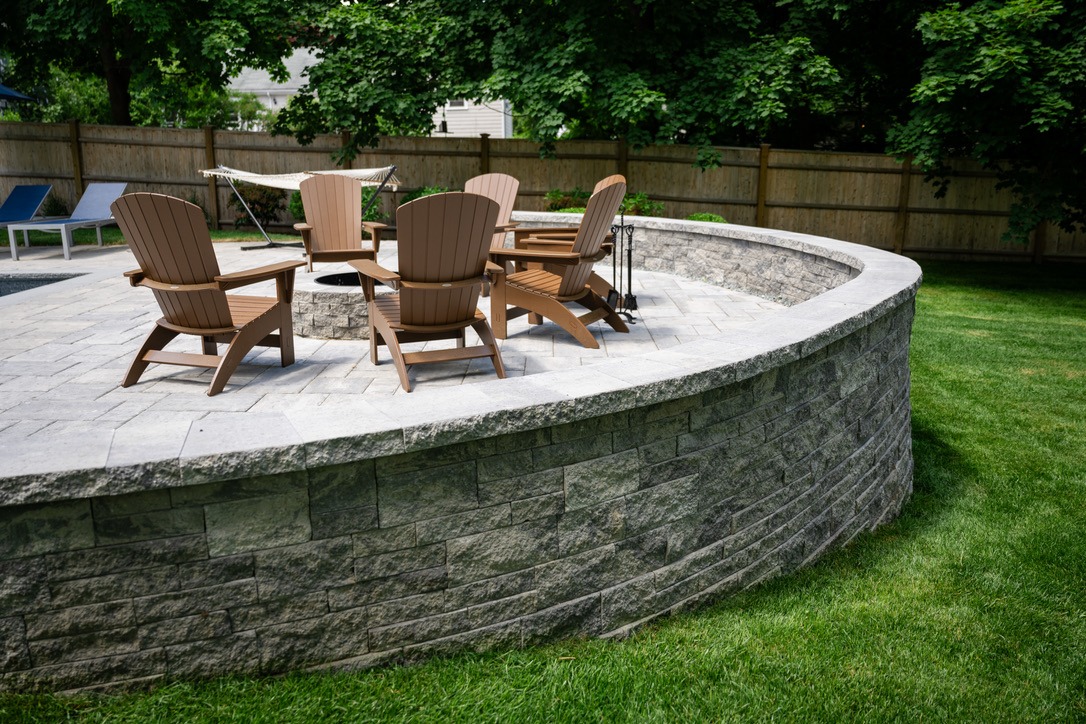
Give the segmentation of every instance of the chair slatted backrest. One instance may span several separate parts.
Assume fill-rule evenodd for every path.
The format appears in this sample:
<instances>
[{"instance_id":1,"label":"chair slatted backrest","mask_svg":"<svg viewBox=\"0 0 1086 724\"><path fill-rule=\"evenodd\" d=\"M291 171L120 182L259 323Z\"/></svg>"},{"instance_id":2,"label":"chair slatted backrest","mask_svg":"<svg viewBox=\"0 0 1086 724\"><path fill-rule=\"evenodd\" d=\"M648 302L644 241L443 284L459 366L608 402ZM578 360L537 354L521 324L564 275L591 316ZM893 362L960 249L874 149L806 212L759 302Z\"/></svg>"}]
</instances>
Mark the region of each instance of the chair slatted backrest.
<instances>
[{"instance_id":1,"label":"chair slatted backrest","mask_svg":"<svg viewBox=\"0 0 1086 724\"><path fill-rule=\"evenodd\" d=\"M300 191L307 222L312 226L311 237L312 249L317 252L361 249L362 229L361 207L362 203L362 185L357 179L331 174L320 174L309 177L300 184Z\"/></svg>"},{"instance_id":2,"label":"chair slatted backrest","mask_svg":"<svg viewBox=\"0 0 1086 724\"><path fill-rule=\"evenodd\" d=\"M399 269L400 278L409 282L440 283L474 280L478 283L468 285L420 289L407 286L401 289L400 313L402 324L421 326L451 324L474 318L489 249L499 211L497 202L478 194L451 192L423 197L402 206L397 211L397 226Z\"/></svg>"},{"instance_id":3,"label":"chair slatted backrest","mask_svg":"<svg viewBox=\"0 0 1086 724\"><path fill-rule=\"evenodd\" d=\"M614 222L614 218L620 207L626 191L625 177L613 174L596 185L596 190L588 201L582 220L571 250L583 257L593 257L597 255ZM592 264L583 263L576 266L565 267L559 291L559 295L571 295L583 289L592 272Z\"/></svg>"},{"instance_id":4,"label":"chair slatted backrest","mask_svg":"<svg viewBox=\"0 0 1086 724\"><path fill-rule=\"evenodd\" d=\"M0 208L0 223L5 223L30 220L38 211L52 187L50 183L40 185L18 185L14 187Z\"/></svg>"},{"instance_id":5,"label":"chair slatted backrest","mask_svg":"<svg viewBox=\"0 0 1086 724\"><path fill-rule=\"evenodd\" d=\"M101 220L111 218L111 204L124 193L127 183L121 183L90 183L87 187L69 218L73 220Z\"/></svg>"},{"instance_id":6,"label":"chair slatted backrest","mask_svg":"<svg viewBox=\"0 0 1086 724\"><path fill-rule=\"evenodd\" d=\"M183 285L212 283L220 271L202 210L196 205L166 195L141 192L122 196L111 205L112 212L142 271L148 279L165 284ZM225 293L218 289L194 291L177 291L154 289L154 294L166 320L174 325L203 329L219 329L232 327L232 321Z\"/></svg>"},{"instance_id":7,"label":"chair slatted backrest","mask_svg":"<svg viewBox=\"0 0 1086 724\"><path fill-rule=\"evenodd\" d=\"M501 226L509 223L519 188L519 181L510 175L498 173L490 173L471 178L465 184L465 192L482 195L495 201L499 204L499 210L497 225ZM496 232L492 240L492 247L499 248L503 246L506 232Z\"/></svg>"}]
</instances>

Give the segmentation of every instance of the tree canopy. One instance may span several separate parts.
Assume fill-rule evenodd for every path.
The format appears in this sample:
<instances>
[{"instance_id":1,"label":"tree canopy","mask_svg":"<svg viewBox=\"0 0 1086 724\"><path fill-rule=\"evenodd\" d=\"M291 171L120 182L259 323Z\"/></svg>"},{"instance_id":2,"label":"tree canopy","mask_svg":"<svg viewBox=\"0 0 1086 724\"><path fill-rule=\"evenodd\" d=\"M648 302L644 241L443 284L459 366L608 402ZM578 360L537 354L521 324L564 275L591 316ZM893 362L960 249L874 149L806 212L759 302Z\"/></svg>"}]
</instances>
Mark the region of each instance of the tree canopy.
<instances>
[{"instance_id":1,"label":"tree canopy","mask_svg":"<svg viewBox=\"0 0 1086 724\"><path fill-rule=\"evenodd\" d=\"M213 122L221 107L209 101L241 67L263 68L282 79L284 59L294 47L312 47L318 60L300 94L279 114L275 128L308 143L318 133L347 131L348 158L383 134L427 134L436 110L450 99L509 100L517 129L547 152L558 138L625 139L632 144L681 143L698 146L702 165L715 164L715 146L767 143L795 148L873 151L912 157L944 189L951 158L970 157L994 171L1015 196L1009 235L1021 239L1042 220L1086 225L1086 110L1086 4L1078 0L732 0L580 0L281 0L83 0L76 2L10 0L0 21L0 55L11 61L4 80L29 90L50 75L80 84L89 74L105 80L112 122L167 122L173 103L193 108ZM63 94L67 107L91 114L102 96L89 84L83 92Z\"/></svg>"},{"instance_id":2,"label":"tree canopy","mask_svg":"<svg viewBox=\"0 0 1086 724\"><path fill-rule=\"evenodd\" d=\"M970 157L998 174L1001 183L1015 194L1008 237L1021 240L1042 221L1055 221L1068 230L1086 222L1086 8L1074 0L1008 0L1004 2L978 2L969 6L952 5L923 16L920 25L926 50L921 81L913 88L910 118L890 133L891 149L900 154L914 154L917 162L944 188L951 177L948 159Z\"/></svg>"},{"instance_id":3,"label":"tree canopy","mask_svg":"<svg viewBox=\"0 0 1086 724\"><path fill-rule=\"evenodd\" d=\"M907 101L909 88L918 80L918 64L901 61L918 55L921 40L915 28L923 8L939 2L894 0L780 0L776 4L744 0L632 0L620 3L603 0L561 3L550 0L413 0L409 2L362 0L334 8L314 23L319 63L310 70L309 84L280 117L280 127L305 140L330 129L351 131L354 150L373 142L378 133L425 132L436 109L449 98L509 99L520 129L545 146L560 138L625 138L634 144L681 142L703 146L768 142L790 145L881 149L886 129Z\"/></svg>"},{"instance_id":4,"label":"tree canopy","mask_svg":"<svg viewBox=\"0 0 1086 724\"><path fill-rule=\"evenodd\" d=\"M276 3L253 0L88 0L61 2L52 0L9 0L0 19L0 50L11 63L10 79L25 88L40 87L55 70L103 78L107 87L110 120L116 125L132 124L132 86L135 79L142 87L184 89L200 88L223 89L229 78L243 67L263 68L282 81L287 76L283 62L304 24L302 19L337 4L336 0L282 0Z\"/></svg>"}]
</instances>

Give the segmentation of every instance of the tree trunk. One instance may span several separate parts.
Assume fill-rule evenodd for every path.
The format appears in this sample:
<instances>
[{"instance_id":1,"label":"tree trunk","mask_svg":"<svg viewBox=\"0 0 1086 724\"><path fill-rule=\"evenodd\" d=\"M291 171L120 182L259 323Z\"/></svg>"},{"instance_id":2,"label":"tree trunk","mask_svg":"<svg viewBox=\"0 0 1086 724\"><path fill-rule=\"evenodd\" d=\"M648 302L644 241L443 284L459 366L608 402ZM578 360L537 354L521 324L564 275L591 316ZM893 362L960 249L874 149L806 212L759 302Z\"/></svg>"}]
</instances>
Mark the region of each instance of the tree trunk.
<instances>
[{"instance_id":1,"label":"tree trunk","mask_svg":"<svg viewBox=\"0 0 1086 724\"><path fill-rule=\"evenodd\" d=\"M111 122L116 125L129 126L133 125L131 114L131 99L130 84L132 73L129 61L119 57L115 46L111 14L107 12L103 16L100 27L100 52L109 100Z\"/></svg>"}]
</instances>

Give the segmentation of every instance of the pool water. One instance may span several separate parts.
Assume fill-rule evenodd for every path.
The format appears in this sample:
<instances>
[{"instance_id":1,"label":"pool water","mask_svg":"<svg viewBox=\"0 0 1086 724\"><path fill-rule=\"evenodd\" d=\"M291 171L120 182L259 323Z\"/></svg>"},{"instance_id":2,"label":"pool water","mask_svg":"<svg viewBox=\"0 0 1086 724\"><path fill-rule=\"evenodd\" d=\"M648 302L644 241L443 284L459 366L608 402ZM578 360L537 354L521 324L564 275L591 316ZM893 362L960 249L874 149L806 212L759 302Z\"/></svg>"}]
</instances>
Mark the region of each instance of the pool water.
<instances>
[{"instance_id":1,"label":"pool water","mask_svg":"<svg viewBox=\"0 0 1086 724\"><path fill-rule=\"evenodd\" d=\"M33 289L49 284L80 276L80 274L0 274L0 296L6 296Z\"/></svg>"}]
</instances>

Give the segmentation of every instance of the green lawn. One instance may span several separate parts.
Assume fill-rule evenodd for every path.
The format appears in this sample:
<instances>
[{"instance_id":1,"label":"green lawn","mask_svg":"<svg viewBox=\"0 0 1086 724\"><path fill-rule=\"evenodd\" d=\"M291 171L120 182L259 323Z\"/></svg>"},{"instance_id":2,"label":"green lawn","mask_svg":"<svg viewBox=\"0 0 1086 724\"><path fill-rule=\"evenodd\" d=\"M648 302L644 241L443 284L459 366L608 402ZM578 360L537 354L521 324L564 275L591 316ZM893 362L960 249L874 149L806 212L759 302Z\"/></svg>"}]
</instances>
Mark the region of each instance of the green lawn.
<instances>
[{"instance_id":1,"label":"green lawn","mask_svg":"<svg viewBox=\"0 0 1086 724\"><path fill-rule=\"evenodd\" d=\"M210 232L214 241L251 241L264 239L259 231L247 227L239 230L228 228ZM39 231L30 231L30 246L61 246L61 239L59 233L54 233ZM73 244L78 245L97 245L96 230L92 229L73 229ZM103 244L108 245L126 244L118 226L107 226L102 228ZM269 234L271 239L282 241L300 241L298 234ZM23 248L22 231L16 231L16 240L20 248Z\"/></svg>"},{"instance_id":2,"label":"green lawn","mask_svg":"<svg viewBox=\"0 0 1086 724\"><path fill-rule=\"evenodd\" d=\"M519 722L784 720L789 721L1086 721L1086 269L1038 269L1026 266L937 264L926 264L912 346L915 494L898 521L827 557L812 569L642 630L625 642L581 641L537 649L434 660L425 665L341 675L225 680L164 686L150 693L108 698L0 697L1 721L335 721L386 720Z\"/></svg>"}]
</instances>

